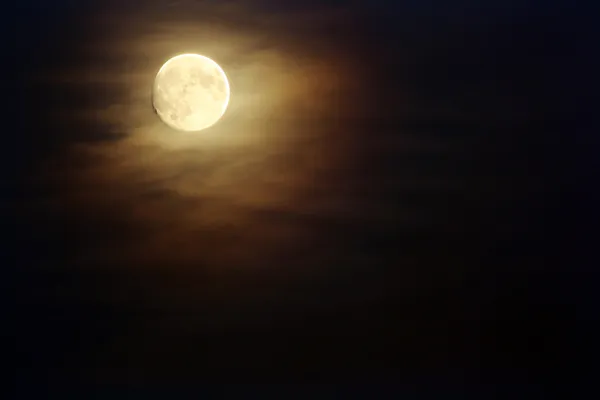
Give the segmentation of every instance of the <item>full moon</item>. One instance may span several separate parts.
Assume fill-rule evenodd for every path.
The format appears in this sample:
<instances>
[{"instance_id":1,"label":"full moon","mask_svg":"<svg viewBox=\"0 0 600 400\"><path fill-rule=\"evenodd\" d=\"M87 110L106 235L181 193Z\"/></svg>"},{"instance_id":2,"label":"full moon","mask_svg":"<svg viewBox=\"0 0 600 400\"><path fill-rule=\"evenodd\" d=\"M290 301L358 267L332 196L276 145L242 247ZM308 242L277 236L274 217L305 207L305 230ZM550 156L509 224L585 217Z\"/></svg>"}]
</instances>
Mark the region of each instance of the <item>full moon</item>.
<instances>
[{"instance_id":1,"label":"full moon","mask_svg":"<svg viewBox=\"0 0 600 400\"><path fill-rule=\"evenodd\" d=\"M198 131L212 126L222 117L226 110L230 99L230 89L227 77L223 70L216 62L209 58L198 54L183 54L174 57L167 61L160 69L155 79L152 95L153 106L159 116L166 124L175 129L183 131Z\"/></svg>"}]
</instances>

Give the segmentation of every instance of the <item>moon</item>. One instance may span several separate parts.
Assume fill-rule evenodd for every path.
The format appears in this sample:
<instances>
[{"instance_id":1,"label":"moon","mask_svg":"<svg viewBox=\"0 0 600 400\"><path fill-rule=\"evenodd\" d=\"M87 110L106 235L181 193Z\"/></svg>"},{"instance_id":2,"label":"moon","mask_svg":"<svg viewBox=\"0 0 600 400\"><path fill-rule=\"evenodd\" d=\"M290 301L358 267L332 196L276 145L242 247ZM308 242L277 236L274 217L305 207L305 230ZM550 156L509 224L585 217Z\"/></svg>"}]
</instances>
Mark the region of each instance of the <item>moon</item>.
<instances>
[{"instance_id":1,"label":"moon","mask_svg":"<svg viewBox=\"0 0 600 400\"><path fill-rule=\"evenodd\" d=\"M197 54L181 54L170 59L161 67L155 78L152 95L153 107L160 118L170 127L182 131L198 131L208 128L216 123L224 114L228 106L230 97L230 86L226 75L222 68L210 58Z\"/></svg>"}]
</instances>

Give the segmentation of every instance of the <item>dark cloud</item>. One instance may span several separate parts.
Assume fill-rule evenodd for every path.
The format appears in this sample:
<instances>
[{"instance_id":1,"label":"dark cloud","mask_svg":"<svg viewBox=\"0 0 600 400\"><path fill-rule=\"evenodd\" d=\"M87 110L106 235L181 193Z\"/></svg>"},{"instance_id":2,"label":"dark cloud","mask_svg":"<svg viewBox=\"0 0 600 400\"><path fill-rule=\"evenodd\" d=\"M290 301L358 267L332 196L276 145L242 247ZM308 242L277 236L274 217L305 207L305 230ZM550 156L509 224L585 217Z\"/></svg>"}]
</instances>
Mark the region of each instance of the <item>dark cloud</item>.
<instances>
[{"instance_id":1,"label":"dark cloud","mask_svg":"<svg viewBox=\"0 0 600 400\"><path fill-rule=\"evenodd\" d=\"M24 57L18 140L17 184L11 199L21 278L19 298L25 314L23 339L26 359L44 372L83 374L93 370L100 378L187 377L199 369L222 371L241 367L259 370L277 365L288 371L315 362L328 371L369 371L368 358L375 372L394 367L411 371L436 371L448 366L509 368L511 372L558 363L553 354L525 352L526 338L504 339L520 329L541 336L565 322L538 317L547 310L527 292L514 289L556 273L546 268L555 255L540 249L554 243L547 232L548 222L563 224L555 209L570 196L557 188L569 181L575 145L560 129L571 110L551 92L563 90L554 50L569 51L570 38L555 32L554 16L504 12L432 16L411 1L403 6L309 2L195 1L138 1L85 4L54 20L53 29L38 27L27 43L44 42L39 54ZM150 96L154 75L167 58L182 52L199 52L217 60L231 79L232 101L224 119L205 133L185 134L170 130L152 111ZM537 325L524 320L520 307L531 307ZM548 346L558 345L562 332L547 336ZM498 338L496 324L506 323L509 333ZM44 339L36 339L40 329L48 332Z\"/></svg>"}]
</instances>

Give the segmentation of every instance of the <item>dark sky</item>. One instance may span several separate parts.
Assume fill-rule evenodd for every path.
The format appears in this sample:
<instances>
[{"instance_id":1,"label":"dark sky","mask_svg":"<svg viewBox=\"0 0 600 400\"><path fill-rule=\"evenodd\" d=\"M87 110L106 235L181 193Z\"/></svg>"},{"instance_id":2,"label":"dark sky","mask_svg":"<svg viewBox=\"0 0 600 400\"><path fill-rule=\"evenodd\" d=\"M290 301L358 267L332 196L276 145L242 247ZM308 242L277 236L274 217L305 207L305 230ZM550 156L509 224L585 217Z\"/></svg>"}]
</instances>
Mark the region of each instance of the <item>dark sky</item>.
<instances>
[{"instance_id":1,"label":"dark sky","mask_svg":"<svg viewBox=\"0 0 600 400\"><path fill-rule=\"evenodd\" d=\"M368 1L251 1L134 0L101 2L56 0L11 4L1 16L9 38L3 49L5 77L2 207L7 280L16 293L17 385L22 389L41 385L127 383L143 385L255 376L295 379L378 377L428 382L546 382L585 347L598 302L593 290L597 274L593 256L599 139L591 119L592 73L597 65L593 8L565 1ZM169 57L193 51L214 58L231 78L232 100L225 117L210 130L190 135L170 130L152 111L150 95L154 74Z\"/></svg>"}]
</instances>

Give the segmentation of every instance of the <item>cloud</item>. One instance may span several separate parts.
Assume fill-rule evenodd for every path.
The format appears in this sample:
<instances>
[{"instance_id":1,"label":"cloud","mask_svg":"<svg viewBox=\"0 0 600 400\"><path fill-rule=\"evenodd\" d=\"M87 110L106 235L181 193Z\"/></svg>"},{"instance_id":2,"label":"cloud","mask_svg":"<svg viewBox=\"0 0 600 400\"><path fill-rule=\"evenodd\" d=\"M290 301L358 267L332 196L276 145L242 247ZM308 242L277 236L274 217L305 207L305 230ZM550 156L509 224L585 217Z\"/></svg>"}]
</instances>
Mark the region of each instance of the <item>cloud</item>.
<instances>
[{"instance_id":1,"label":"cloud","mask_svg":"<svg viewBox=\"0 0 600 400\"><path fill-rule=\"evenodd\" d=\"M403 31L387 40L377 33L390 25L355 24L363 15L336 8L268 12L253 8L255 3L201 2L191 8L156 1L155 7L119 6L92 13L72 46L31 81L41 110L34 142L48 144L45 156L35 160L29 189L40 195L27 197L19 207L24 226L37 226L39 240L62 254L45 259L75 270L112 271L119 276L129 271L143 281L150 272L176 275L176 282L188 280L192 287L210 290L204 279L211 275L221 285L244 286L240 281L252 276L278 280L272 289L282 290L300 278L317 281L372 274L379 276L392 268L395 278L386 290L409 291L434 279L439 265L458 265L441 275L457 280L481 250L489 248L490 238L514 236L518 224L512 208L519 197L516 188L535 187L517 172L525 164L513 149L518 106L490 86L485 68L469 66L470 59L479 63L477 41L451 30L434 44L428 31L418 38L414 31ZM228 111L218 125L197 134L171 131L152 111L150 95L154 76L166 59L180 52L206 53L221 64L231 80L232 98ZM498 230L490 237L480 234L490 227ZM150 298L158 287L147 288Z\"/></svg>"},{"instance_id":2,"label":"cloud","mask_svg":"<svg viewBox=\"0 0 600 400\"><path fill-rule=\"evenodd\" d=\"M120 6L91 14L81 38L71 50L74 55L47 69L36 81L57 99L44 114L59 149L40 165L37 179L54 188L51 195L35 204L68 219L78 241L71 261L79 265L138 265L199 264L215 269L279 264L343 264L378 256L377 252L363 255L371 235L378 238L396 230L412 231L444 214L428 197L452 187L458 179L441 174L443 167L434 167L431 173L419 168L419 156L435 160L455 150L437 138L425 137L401 122L415 109L408 92L401 93L402 81L380 82L376 76L382 64L365 59L360 43L350 52L357 28L351 24L360 16L350 8L308 8L292 12L257 10L254 2L156 2L142 8ZM182 52L200 52L221 63L231 81L232 97L226 116L211 129L195 134L176 132L164 125L152 111L150 95L155 73L168 58ZM382 84L395 88L394 99L385 98L389 107L380 107ZM403 163L408 167L393 169L389 163ZM413 195L424 186L430 188L426 194ZM365 244L355 245L364 236Z\"/></svg>"}]
</instances>

